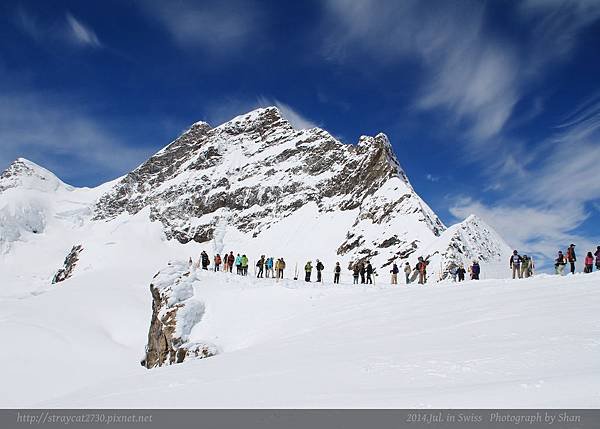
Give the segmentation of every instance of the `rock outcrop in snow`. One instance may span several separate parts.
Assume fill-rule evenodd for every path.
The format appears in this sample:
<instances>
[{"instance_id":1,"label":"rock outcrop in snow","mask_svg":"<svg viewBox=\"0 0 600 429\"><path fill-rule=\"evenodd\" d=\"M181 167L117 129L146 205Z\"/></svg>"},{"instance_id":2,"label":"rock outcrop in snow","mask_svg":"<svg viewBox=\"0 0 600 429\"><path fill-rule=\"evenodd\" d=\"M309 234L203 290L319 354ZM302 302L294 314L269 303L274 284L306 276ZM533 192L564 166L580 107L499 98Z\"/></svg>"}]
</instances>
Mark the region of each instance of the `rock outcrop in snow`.
<instances>
[{"instance_id":1,"label":"rock outcrop in snow","mask_svg":"<svg viewBox=\"0 0 600 429\"><path fill-rule=\"evenodd\" d=\"M152 316L149 331L145 357L140 363L147 368L180 363L189 358L204 358L216 355L218 351L214 345L202 342L188 341L192 328L203 318L205 310L204 304L194 298L194 284L199 281L194 271L190 271L187 263L179 262L172 262L155 276L150 287L152 298Z\"/></svg>"},{"instance_id":2,"label":"rock outcrop in snow","mask_svg":"<svg viewBox=\"0 0 600 429\"><path fill-rule=\"evenodd\" d=\"M55 284L63 281L69 278L72 274L79 259L79 256L83 249L82 245L75 245L71 250L65 259L63 268L59 269L53 278L52 283Z\"/></svg>"}]
</instances>

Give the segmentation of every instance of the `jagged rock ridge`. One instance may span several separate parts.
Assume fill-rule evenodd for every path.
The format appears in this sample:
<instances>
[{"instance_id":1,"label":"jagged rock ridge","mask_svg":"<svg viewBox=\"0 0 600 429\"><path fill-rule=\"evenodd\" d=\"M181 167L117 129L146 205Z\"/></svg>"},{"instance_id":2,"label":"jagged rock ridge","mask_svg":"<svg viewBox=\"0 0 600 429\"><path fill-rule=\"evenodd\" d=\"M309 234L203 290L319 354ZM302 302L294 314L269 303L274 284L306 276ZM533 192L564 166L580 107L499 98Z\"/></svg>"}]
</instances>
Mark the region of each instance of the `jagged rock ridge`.
<instances>
[{"instance_id":1,"label":"jagged rock ridge","mask_svg":"<svg viewBox=\"0 0 600 429\"><path fill-rule=\"evenodd\" d=\"M213 239L220 222L255 237L309 203L315 203L320 213L355 211L355 220L345 237L341 237L336 247L338 255L351 255L356 258L374 257L380 253L409 253L414 247L414 237L396 233L375 237L364 232L370 224L394 227L400 218L411 218L432 236L438 236L447 228L414 191L398 161L387 137L383 133L373 137L363 136L357 145L343 144L322 129L295 130L274 107L255 110L214 128L203 122L196 123L180 137L126 176L109 192L100 199L95 209L95 220L109 220L123 213L134 214L149 206L151 219L162 222L168 238L174 238L183 243L193 240L203 242Z\"/></svg>"}]
</instances>

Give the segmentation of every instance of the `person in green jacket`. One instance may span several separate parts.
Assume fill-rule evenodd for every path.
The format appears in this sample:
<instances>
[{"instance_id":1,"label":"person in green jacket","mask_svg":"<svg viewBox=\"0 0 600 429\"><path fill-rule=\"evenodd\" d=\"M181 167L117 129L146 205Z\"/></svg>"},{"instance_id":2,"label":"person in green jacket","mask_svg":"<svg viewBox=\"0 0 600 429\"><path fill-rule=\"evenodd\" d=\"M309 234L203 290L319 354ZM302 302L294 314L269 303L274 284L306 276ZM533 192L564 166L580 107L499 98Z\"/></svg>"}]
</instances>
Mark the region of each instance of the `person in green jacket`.
<instances>
[{"instance_id":1,"label":"person in green jacket","mask_svg":"<svg viewBox=\"0 0 600 429\"><path fill-rule=\"evenodd\" d=\"M311 281L312 265L311 261L308 261L305 266L305 280L306 282L310 282Z\"/></svg>"},{"instance_id":2,"label":"person in green jacket","mask_svg":"<svg viewBox=\"0 0 600 429\"><path fill-rule=\"evenodd\" d=\"M242 275L245 276L247 275L248 271L248 261L249 263L247 256L244 254L241 259L242 271Z\"/></svg>"}]
</instances>

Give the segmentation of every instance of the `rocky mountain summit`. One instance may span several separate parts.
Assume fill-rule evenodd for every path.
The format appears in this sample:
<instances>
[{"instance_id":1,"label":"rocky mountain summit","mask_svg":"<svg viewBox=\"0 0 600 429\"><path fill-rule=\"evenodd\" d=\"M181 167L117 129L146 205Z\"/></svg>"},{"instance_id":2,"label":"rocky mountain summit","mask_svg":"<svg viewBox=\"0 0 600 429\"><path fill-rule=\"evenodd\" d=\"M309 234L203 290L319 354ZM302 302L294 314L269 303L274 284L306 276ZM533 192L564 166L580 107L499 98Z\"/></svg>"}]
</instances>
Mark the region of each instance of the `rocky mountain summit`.
<instances>
[{"instance_id":1,"label":"rocky mountain summit","mask_svg":"<svg viewBox=\"0 0 600 429\"><path fill-rule=\"evenodd\" d=\"M377 269L387 269L393 261L415 263L418 256L430 256L430 266L440 280L447 275L448 267L460 261L467 265L474 256L485 264L502 261L509 248L496 233L481 220L464 222L448 229L413 189L386 135L362 136L356 144L344 144L321 128L295 129L274 106L255 110L215 127L200 121L134 170L121 178L92 189L70 187L44 168L19 158L0 177L0 249L6 254L14 242L34 239L52 222L70 228L86 227L95 230L110 222L136 218L142 224L149 221L160 224L166 239L181 243L198 243L211 254L233 250L246 253L252 262L264 253L286 257L290 268L301 269L307 260L321 258L328 270L337 262L348 268L358 261L370 260Z\"/></svg>"},{"instance_id":2,"label":"rocky mountain summit","mask_svg":"<svg viewBox=\"0 0 600 429\"><path fill-rule=\"evenodd\" d=\"M385 134L361 137L357 145L343 144L321 128L295 130L275 107L257 109L214 128L203 122L196 123L181 136L126 176L98 201L95 212L95 220L108 220L124 213L135 214L149 207L151 219L163 223L167 238L174 238L183 243L191 241L204 242L215 239L223 225L256 237L309 203L315 203L318 213L349 212L353 220L345 235L339 238L334 250L339 255L351 255L354 259L372 257L382 253L409 254L414 247L414 238L406 235L404 229L394 231L394 225L406 224L407 219L418 228L417 235L423 231L437 237L447 228L414 191L401 167ZM373 225L381 226L381 233L367 234Z\"/></svg>"}]
</instances>

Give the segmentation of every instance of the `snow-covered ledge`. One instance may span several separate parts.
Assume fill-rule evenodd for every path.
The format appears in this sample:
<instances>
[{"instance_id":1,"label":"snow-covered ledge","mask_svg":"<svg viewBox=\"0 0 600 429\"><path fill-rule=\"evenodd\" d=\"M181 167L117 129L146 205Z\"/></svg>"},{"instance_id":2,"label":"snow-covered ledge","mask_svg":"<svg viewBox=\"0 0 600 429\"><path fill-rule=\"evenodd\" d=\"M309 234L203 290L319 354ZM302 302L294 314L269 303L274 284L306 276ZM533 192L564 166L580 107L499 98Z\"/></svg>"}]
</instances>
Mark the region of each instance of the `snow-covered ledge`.
<instances>
[{"instance_id":1,"label":"snow-covered ledge","mask_svg":"<svg viewBox=\"0 0 600 429\"><path fill-rule=\"evenodd\" d=\"M152 298L152 316L148 336L145 355L141 362L142 366L149 368L180 363L189 358L204 358L217 355L217 349L213 344L188 340L193 327L202 319L206 308L202 302L194 298L194 284L200 281L195 271L191 270L187 262L171 262L154 277L150 287Z\"/></svg>"}]
</instances>

